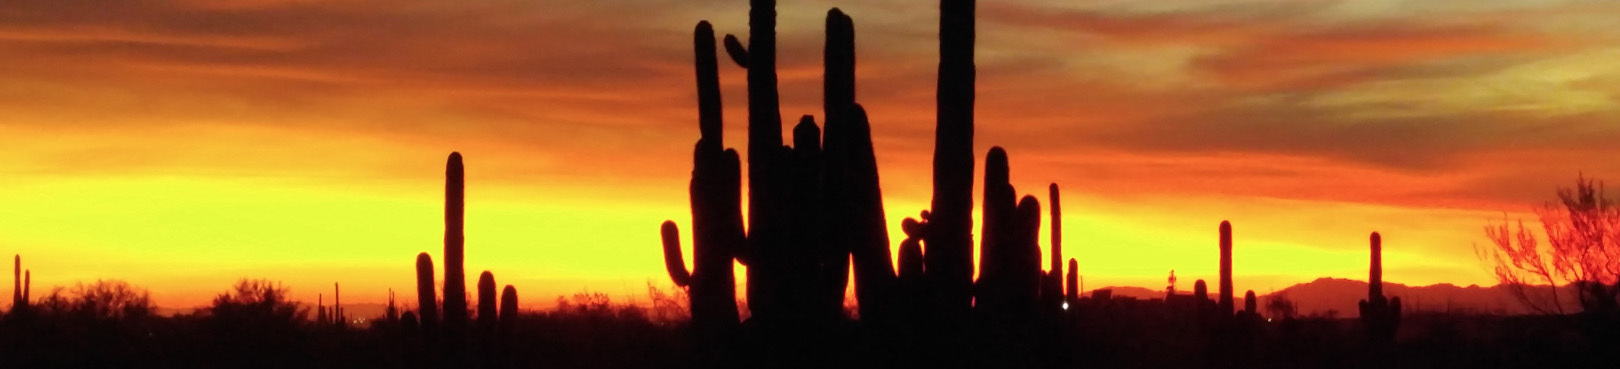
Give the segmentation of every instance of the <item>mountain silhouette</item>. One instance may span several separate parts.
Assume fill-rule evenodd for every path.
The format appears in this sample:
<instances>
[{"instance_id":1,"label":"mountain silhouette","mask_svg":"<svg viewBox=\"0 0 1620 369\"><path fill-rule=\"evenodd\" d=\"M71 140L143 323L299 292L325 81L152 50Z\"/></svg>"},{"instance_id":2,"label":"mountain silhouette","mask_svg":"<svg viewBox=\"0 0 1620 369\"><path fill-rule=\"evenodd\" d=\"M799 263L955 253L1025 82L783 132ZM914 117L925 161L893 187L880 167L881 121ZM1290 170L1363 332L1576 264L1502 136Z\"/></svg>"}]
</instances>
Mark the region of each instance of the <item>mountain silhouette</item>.
<instances>
[{"instance_id":1,"label":"mountain silhouette","mask_svg":"<svg viewBox=\"0 0 1620 369\"><path fill-rule=\"evenodd\" d=\"M1421 286L1412 286L1385 281L1384 290L1385 295L1402 297L1411 312L1442 312L1508 315L1536 314L1521 303L1506 286L1501 285L1486 287L1471 285L1465 287L1444 283ZM1326 315L1331 309L1338 318L1354 318L1359 316L1357 305L1359 296L1366 294L1368 282L1342 278L1322 277L1310 282L1296 284L1280 290L1260 294L1257 298L1259 305L1264 307L1277 296L1283 296L1293 302L1301 315ZM1110 290L1113 298L1132 298L1144 300L1164 299L1165 291L1132 286L1112 286L1099 288ZM1579 305L1573 298L1575 291L1564 285L1559 291L1565 311L1572 312L1580 311ZM1550 302L1548 286L1534 286L1526 289L1536 297ZM1178 294L1191 296L1191 291L1178 291Z\"/></svg>"}]
</instances>

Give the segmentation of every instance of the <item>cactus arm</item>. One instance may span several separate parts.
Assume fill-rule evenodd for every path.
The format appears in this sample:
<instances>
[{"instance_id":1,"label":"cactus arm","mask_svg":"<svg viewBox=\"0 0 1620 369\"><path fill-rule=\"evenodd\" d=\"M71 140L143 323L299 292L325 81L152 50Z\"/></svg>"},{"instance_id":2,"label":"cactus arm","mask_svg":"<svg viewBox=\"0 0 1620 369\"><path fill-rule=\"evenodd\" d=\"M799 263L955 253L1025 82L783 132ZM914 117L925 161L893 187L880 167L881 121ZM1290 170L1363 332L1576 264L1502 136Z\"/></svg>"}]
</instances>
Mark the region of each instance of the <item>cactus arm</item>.
<instances>
[{"instance_id":1,"label":"cactus arm","mask_svg":"<svg viewBox=\"0 0 1620 369\"><path fill-rule=\"evenodd\" d=\"M685 265L682 254L677 225L672 221L665 221L661 227L661 232L664 258L666 268L672 281L678 286L685 287L689 285L691 276Z\"/></svg>"},{"instance_id":2,"label":"cactus arm","mask_svg":"<svg viewBox=\"0 0 1620 369\"><path fill-rule=\"evenodd\" d=\"M748 51L734 35L729 34L724 37L724 46L727 53L734 63L740 67L745 69L749 69L749 55Z\"/></svg>"}]
</instances>

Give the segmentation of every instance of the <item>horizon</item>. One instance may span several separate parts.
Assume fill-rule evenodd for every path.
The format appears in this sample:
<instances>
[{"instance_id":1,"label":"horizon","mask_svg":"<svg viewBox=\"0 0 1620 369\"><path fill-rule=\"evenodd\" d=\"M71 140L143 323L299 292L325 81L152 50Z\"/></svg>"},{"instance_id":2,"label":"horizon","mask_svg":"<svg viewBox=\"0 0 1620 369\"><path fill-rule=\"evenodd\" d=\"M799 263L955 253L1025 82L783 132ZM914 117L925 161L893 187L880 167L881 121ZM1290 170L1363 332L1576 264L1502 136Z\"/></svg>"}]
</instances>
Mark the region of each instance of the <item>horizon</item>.
<instances>
[{"instance_id":1,"label":"horizon","mask_svg":"<svg viewBox=\"0 0 1620 369\"><path fill-rule=\"evenodd\" d=\"M389 287L414 306L413 256L421 251L442 259L444 156L454 151L467 156L467 271L493 270L497 283L516 285L527 308L582 291L644 296L648 280L668 289L657 228L667 218L683 225L683 244L691 245L687 184L697 119L689 31L696 20L709 19L719 34L746 34L746 14L732 1L640 3L645 17L624 17L629 1L444 4L422 0L384 7L375 2L266 1L218 4L174 0L142 4L21 1L0 14L0 47L15 56L0 59L0 145L10 160L1 163L0 254L20 254L38 295L76 283L115 278L149 290L162 308L201 307L241 277L282 281L296 301L311 302L341 282L346 302L383 303ZM1587 178L1620 179L1620 158L1616 68L1605 65L1620 38L1601 21L1620 14L1620 4L1510 2L1460 5L1363 2L1182 2L1143 4L1052 1L980 1L974 214L978 218L984 152L997 145L1010 153L1013 186L1044 200L1048 182L1063 186L1064 257L1076 257L1087 285L1162 289L1172 269L1188 291L1195 280L1217 281L1217 223L1233 222L1235 290L1273 291L1325 277L1366 280L1368 233L1384 235L1384 278L1411 284L1497 285L1472 248L1491 245L1482 227L1509 219L1540 229L1531 211L1583 173ZM783 121L820 112L821 14L836 5L853 17L859 42L858 96L870 113L892 255L899 252L901 220L928 208L937 14L884 4L795 1L779 5ZM745 71L727 63L719 69L729 146L747 153ZM1042 256L1050 222L1042 217ZM741 287L745 268L733 265Z\"/></svg>"}]
</instances>

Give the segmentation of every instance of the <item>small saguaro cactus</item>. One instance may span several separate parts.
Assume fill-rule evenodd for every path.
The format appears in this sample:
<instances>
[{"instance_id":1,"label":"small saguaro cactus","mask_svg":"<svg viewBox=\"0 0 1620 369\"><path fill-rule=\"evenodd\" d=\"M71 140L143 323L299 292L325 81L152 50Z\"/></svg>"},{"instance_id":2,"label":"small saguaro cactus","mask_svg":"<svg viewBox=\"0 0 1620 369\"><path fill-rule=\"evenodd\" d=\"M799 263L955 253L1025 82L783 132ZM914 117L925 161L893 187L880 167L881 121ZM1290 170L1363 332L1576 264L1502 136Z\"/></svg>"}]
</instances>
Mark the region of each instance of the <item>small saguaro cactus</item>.
<instances>
[{"instance_id":1,"label":"small saguaro cactus","mask_svg":"<svg viewBox=\"0 0 1620 369\"><path fill-rule=\"evenodd\" d=\"M1369 340L1375 343L1386 344L1393 341L1395 333L1399 325L1401 317L1401 301L1399 297L1387 298L1382 293L1381 235L1375 231L1370 235L1370 262L1369 273L1368 298L1359 302L1360 318L1366 328Z\"/></svg>"},{"instance_id":2,"label":"small saguaro cactus","mask_svg":"<svg viewBox=\"0 0 1620 369\"><path fill-rule=\"evenodd\" d=\"M1257 304L1258 304L1256 295L1253 290L1247 290L1244 297L1245 301L1244 312L1250 315L1254 315L1258 314L1257 309Z\"/></svg>"},{"instance_id":3,"label":"small saguaro cactus","mask_svg":"<svg viewBox=\"0 0 1620 369\"><path fill-rule=\"evenodd\" d=\"M518 313L518 296L517 291L513 285L506 285L503 289L500 298L499 325L501 325L501 329L509 333L515 326Z\"/></svg>"},{"instance_id":4,"label":"small saguaro cactus","mask_svg":"<svg viewBox=\"0 0 1620 369\"><path fill-rule=\"evenodd\" d=\"M1220 264L1219 296L1218 311L1225 316L1232 316L1234 312L1234 291L1232 275L1232 251L1233 245L1231 224L1227 221L1221 221L1219 228Z\"/></svg>"},{"instance_id":5,"label":"small saguaro cactus","mask_svg":"<svg viewBox=\"0 0 1620 369\"><path fill-rule=\"evenodd\" d=\"M395 294L391 287L388 291L388 303L385 310L385 320L391 323L396 323L399 318L399 312L395 304Z\"/></svg>"},{"instance_id":6,"label":"small saguaro cactus","mask_svg":"<svg viewBox=\"0 0 1620 369\"><path fill-rule=\"evenodd\" d=\"M1195 281L1194 288L1194 296L1196 300L1195 302L1201 307L1209 302L1209 300L1206 281L1199 279Z\"/></svg>"},{"instance_id":7,"label":"small saguaro cactus","mask_svg":"<svg viewBox=\"0 0 1620 369\"><path fill-rule=\"evenodd\" d=\"M1070 300L1078 300L1080 297L1078 265L1076 258L1070 258L1068 264L1068 272L1066 281L1066 294Z\"/></svg>"},{"instance_id":8,"label":"small saguaro cactus","mask_svg":"<svg viewBox=\"0 0 1620 369\"><path fill-rule=\"evenodd\" d=\"M480 331L487 336L493 333L498 316L497 306L496 284L492 273L486 270L480 274L477 284L478 303L477 308L477 325Z\"/></svg>"},{"instance_id":9,"label":"small saguaro cactus","mask_svg":"<svg viewBox=\"0 0 1620 369\"><path fill-rule=\"evenodd\" d=\"M418 315L425 337L430 339L436 336L439 317L432 260L428 253L424 252L418 254L416 261L418 304Z\"/></svg>"}]
</instances>

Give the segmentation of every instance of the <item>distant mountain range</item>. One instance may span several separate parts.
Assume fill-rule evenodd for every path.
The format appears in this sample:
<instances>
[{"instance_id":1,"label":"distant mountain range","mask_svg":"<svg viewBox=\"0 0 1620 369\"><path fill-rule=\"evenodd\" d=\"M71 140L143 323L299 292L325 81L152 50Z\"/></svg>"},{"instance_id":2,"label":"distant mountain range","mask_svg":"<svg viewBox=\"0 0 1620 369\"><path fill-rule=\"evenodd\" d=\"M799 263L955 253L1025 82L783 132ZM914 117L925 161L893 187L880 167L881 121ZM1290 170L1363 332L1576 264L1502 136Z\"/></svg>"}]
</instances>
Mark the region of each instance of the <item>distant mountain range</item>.
<instances>
[{"instance_id":1,"label":"distant mountain range","mask_svg":"<svg viewBox=\"0 0 1620 369\"><path fill-rule=\"evenodd\" d=\"M1397 283L1384 282L1384 294L1391 297L1398 296L1402 298L1404 311L1443 312L1464 312L1488 314L1513 315L1534 313L1512 294L1507 286L1482 287L1475 285L1464 287L1448 284L1439 284L1415 287ZM1367 282L1347 279L1323 277L1307 283L1297 284L1272 293L1258 296L1261 313L1265 313L1265 306L1271 299L1282 296L1294 303L1300 315L1319 315L1332 313L1339 317L1355 317L1359 315L1358 302L1367 296ZM1116 297L1132 297L1140 299L1164 299L1164 291L1128 286L1124 287L1108 287ZM1561 286L1558 299L1564 305L1565 311L1579 311L1572 289ZM1551 290L1546 286L1533 286L1529 290L1537 301L1551 301ZM1178 291L1178 294L1190 294L1190 291ZM1242 296L1237 296L1240 309ZM1212 291L1210 298L1216 298L1216 294Z\"/></svg>"}]
</instances>

